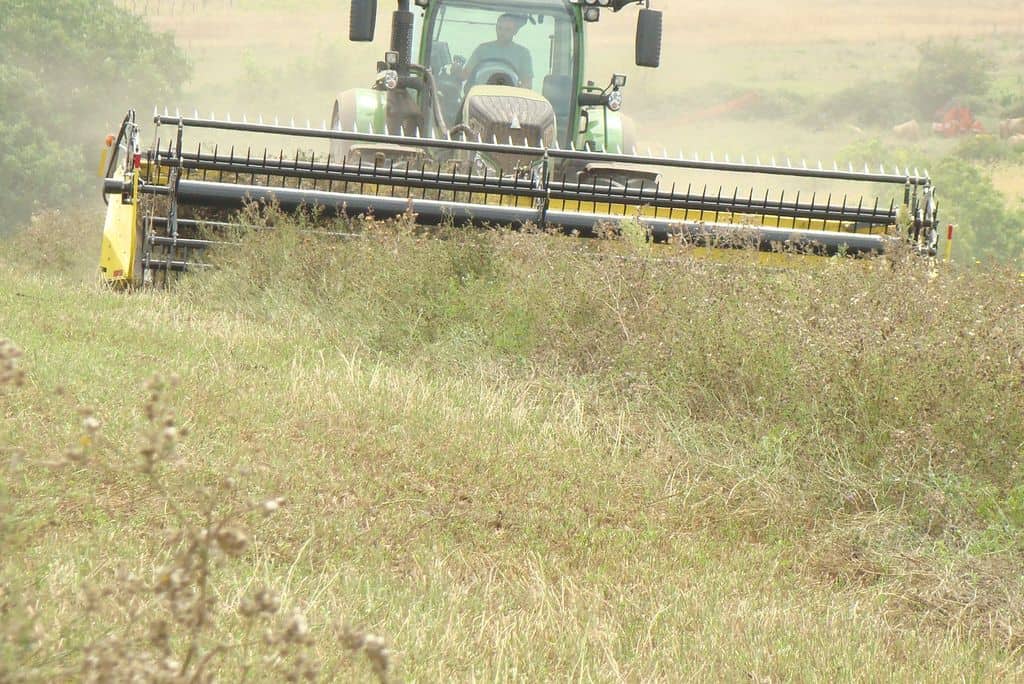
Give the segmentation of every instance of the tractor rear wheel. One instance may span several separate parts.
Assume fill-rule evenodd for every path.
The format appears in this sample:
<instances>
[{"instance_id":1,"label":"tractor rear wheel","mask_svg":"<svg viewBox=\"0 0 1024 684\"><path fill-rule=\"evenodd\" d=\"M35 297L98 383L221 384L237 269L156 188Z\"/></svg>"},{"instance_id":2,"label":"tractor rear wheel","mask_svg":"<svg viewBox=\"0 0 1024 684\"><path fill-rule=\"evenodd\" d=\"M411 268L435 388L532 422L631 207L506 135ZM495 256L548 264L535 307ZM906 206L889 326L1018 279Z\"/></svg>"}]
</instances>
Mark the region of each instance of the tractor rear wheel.
<instances>
[{"instance_id":1,"label":"tractor rear wheel","mask_svg":"<svg viewBox=\"0 0 1024 684\"><path fill-rule=\"evenodd\" d=\"M334 103L331 120L331 130L338 131L352 132L355 128L357 111L356 94L352 91L341 92ZM349 141L332 140L330 148L331 157L340 162L349 155L353 144Z\"/></svg>"}]
</instances>

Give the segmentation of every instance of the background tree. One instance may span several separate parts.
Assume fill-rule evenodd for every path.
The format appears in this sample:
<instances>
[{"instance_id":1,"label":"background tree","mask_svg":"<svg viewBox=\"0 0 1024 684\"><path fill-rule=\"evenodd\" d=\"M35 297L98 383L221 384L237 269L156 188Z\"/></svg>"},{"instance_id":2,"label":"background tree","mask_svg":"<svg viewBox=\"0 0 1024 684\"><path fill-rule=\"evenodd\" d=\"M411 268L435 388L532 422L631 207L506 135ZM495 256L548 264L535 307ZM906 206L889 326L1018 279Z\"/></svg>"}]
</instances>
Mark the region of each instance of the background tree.
<instances>
[{"instance_id":1,"label":"background tree","mask_svg":"<svg viewBox=\"0 0 1024 684\"><path fill-rule=\"evenodd\" d=\"M982 51L967 46L956 40L938 42L929 40L918 47L920 60L916 73L911 78L910 89L919 112L927 121L939 109L955 98L967 98L986 94L991 84L991 62Z\"/></svg>"},{"instance_id":2,"label":"background tree","mask_svg":"<svg viewBox=\"0 0 1024 684\"><path fill-rule=\"evenodd\" d=\"M0 195L0 233L11 231L36 209L63 205L96 185L94 171L102 140L130 106L164 101L176 95L190 72L187 60L168 34L155 34L142 19L116 6L111 0L0 0L0 176L5 190Z\"/></svg>"}]
</instances>

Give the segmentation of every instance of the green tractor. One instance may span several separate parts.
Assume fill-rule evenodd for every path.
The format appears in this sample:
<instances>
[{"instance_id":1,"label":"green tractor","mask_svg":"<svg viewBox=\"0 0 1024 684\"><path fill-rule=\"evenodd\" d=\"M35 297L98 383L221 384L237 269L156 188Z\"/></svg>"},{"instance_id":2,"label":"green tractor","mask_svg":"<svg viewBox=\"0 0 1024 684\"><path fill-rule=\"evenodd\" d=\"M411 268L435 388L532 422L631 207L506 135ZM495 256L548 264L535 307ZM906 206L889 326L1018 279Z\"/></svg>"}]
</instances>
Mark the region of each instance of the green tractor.
<instances>
[{"instance_id":1,"label":"green tractor","mask_svg":"<svg viewBox=\"0 0 1024 684\"><path fill-rule=\"evenodd\" d=\"M626 76L615 73L605 89L585 81L586 24L597 22L634 4L650 5L642 0L416 0L400 0L392 20L391 48L377 65L378 75L373 87L344 90L335 101L331 121L333 130L396 133L406 137L446 138L511 145L631 153L635 144L632 121L621 113ZM514 172L527 161L517 154L447 154L413 145L363 144L339 141L331 147L334 157L408 162L428 157L436 162L472 162L477 170ZM637 66L654 68L659 67L662 35L662 14L646 6L639 10L635 45ZM350 41L373 41L377 16L377 0L353 0L350 18ZM651 172L620 165L578 163L572 174L623 180L652 178Z\"/></svg>"},{"instance_id":2,"label":"green tractor","mask_svg":"<svg viewBox=\"0 0 1024 684\"><path fill-rule=\"evenodd\" d=\"M578 237L600 237L615 233L626 222L640 227L651 241L709 246L715 253L734 248L819 255L877 254L907 242L924 255L936 255L938 240L937 198L929 173L903 168L794 164L635 151L631 122L621 112L626 77L617 73L603 89L585 80L586 26L639 3L635 48L636 65L654 68L661 62L662 14L639 0L415 0L399 0L393 14L390 47L378 64L373 86L343 91L336 100L329 124L267 122L260 116L231 119L165 110L153 114L155 146L144 148L142 127L130 109L116 135L110 137L103 192L108 205L100 262L103 279L128 286L166 281L171 274L204 267L206 250L238 232L240 210L260 203L333 221L366 216L385 221L412 214L420 225L465 228L541 229ZM351 0L350 40L366 42L375 37L376 0Z\"/></svg>"}]
</instances>

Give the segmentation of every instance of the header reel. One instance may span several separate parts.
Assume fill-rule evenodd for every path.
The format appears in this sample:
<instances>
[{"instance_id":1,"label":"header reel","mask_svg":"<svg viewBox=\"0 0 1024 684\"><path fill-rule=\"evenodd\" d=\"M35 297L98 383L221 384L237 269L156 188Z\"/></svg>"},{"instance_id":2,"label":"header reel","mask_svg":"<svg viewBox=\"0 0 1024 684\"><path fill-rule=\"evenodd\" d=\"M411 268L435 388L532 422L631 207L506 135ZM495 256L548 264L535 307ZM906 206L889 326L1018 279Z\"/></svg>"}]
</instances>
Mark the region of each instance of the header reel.
<instances>
[{"instance_id":1,"label":"header reel","mask_svg":"<svg viewBox=\"0 0 1024 684\"><path fill-rule=\"evenodd\" d=\"M908 170L876 171L707 160L698 157L639 155L615 151L519 145L492 139L427 138L384 131L354 131L168 114L155 116L156 142L153 148L139 153L139 129L131 111L123 122L106 174L103 191L110 206L104 237L103 275L108 281L134 285L165 280L166 274L201 267L204 253L228 227L237 227L236 213L250 203L273 203L286 212L315 207L326 217L371 217L388 220L412 212L423 225L535 227L581 237L596 237L618 229L623 220L640 224L653 242L682 242L721 248L752 248L762 251L793 251L821 255L882 253L903 240L932 255L937 249L935 192L929 177ZM818 182L833 181L893 189L901 198L884 203L843 194L741 190L667 179L694 172L707 179L719 174ZM360 154L337 157L316 150L341 141L357 146L422 150L407 160L368 158ZM212 131L246 134L246 148L189 146L196 133L208 138ZM512 157L519 160L514 171L496 169L488 159ZM295 153L269 152L269 144L277 140L291 140ZM159 134L169 127L171 136L165 143ZM121 155L134 161L119 169Z\"/></svg>"}]
</instances>

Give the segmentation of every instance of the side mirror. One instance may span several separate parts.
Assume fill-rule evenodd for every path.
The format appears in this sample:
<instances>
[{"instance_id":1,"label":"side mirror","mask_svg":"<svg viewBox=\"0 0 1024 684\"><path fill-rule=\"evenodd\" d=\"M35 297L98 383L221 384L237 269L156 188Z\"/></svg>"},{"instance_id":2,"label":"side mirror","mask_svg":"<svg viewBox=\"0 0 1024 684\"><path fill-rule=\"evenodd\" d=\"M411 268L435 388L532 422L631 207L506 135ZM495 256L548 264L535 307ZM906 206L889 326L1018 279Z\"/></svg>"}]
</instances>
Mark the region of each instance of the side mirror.
<instances>
[{"instance_id":1,"label":"side mirror","mask_svg":"<svg viewBox=\"0 0 1024 684\"><path fill-rule=\"evenodd\" d=\"M661 11L648 9L641 9L639 13L636 38L636 66L656 68L660 66L663 24L663 16Z\"/></svg>"},{"instance_id":2,"label":"side mirror","mask_svg":"<svg viewBox=\"0 0 1024 684\"><path fill-rule=\"evenodd\" d=\"M349 40L355 42L371 42L374 38L377 10L377 0L352 0L350 15Z\"/></svg>"}]
</instances>

